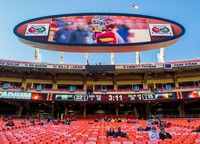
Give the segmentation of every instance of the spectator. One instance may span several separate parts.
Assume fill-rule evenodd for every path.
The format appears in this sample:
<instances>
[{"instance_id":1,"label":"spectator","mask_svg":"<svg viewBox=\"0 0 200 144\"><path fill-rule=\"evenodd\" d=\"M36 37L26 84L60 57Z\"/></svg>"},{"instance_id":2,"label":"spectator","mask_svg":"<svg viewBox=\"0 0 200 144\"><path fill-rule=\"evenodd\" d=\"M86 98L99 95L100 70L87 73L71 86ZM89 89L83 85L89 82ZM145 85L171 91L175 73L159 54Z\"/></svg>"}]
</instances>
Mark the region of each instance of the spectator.
<instances>
[{"instance_id":1,"label":"spectator","mask_svg":"<svg viewBox=\"0 0 200 144\"><path fill-rule=\"evenodd\" d=\"M162 129L161 130L159 135L160 139L164 140L165 139L171 139L173 137L168 133L164 131L166 130Z\"/></svg>"},{"instance_id":2,"label":"spectator","mask_svg":"<svg viewBox=\"0 0 200 144\"><path fill-rule=\"evenodd\" d=\"M118 132L116 132L116 137L119 137L117 136L122 137L128 137L128 135L124 132L122 132L120 126L118 129Z\"/></svg>"},{"instance_id":3,"label":"spectator","mask_svg":"<svg viewBox=\"0 0 200 144\"><path fill-rule=\"evenodd\" d=\"M9 122L5 125L8 126L15 126L15 125L13 121L7 121Z\"/></svg>"},{"instance_id":4,"label":"spectator","mask_svg":"<svg viewBox=\"0 0 200 144\"><path fill-rule=\"evenodd\" d=\"M110 136L114 137L115 139L116 135L116 134L113 127L112 128L111 126L110 131L107 132L107 137Z\"/></svg>"},{"instance_id":5,"label":"spectator","mask_svg":"<svg viewBox=\"0 0 200 144\"><path fill-rule=\"evenodd\" d=\"M137 131L144 131L146 129L142 128L142 127L139 123L138 126Z\"/></svg>"},{"instance_id":6,"label":"spectator","mask_svg":"<svg viewBox=\"0 0 200 144\"><path fill-rule=\"evenodd\" d=\"M70 125L71 123L70 124L70 120L69 117L66 121L66 125Z\"/></svg>"},{"instance_id":7,"label":"spectator","mask_svg":"<svg viewBox=\"0 0 200 144\"><path fill-rule=\"evenodd\" d=\"M26 125L26 121L24 120L19 124L24 125Z\"/></svg>"},{"instance_id":8,"label":"spectator","mask_svg":"<svg viewBox=\"0 0 200 144\"><path fill-rule=\"evenodd\" d=\"M159 135L157 131L156 132L156 127L152 127L151 131L149 133L149 139L151 140L155 140L159 139Z\"/></svg>"},{"instance_id":9,"label":"spectator","mask_svg":"<svg viewBox=\"0 0 200 144\"><path fill-rule=\"evenodd\" d=\"M95 119L94 122L99 122L99 120L97 119Z\"/></svg>"},{"instance_id":10,"label":"spectator","mask_svg":"<svg viewBox=\"0 0 200 144\"><path fill-rule=\"evenodd\" d=\"M149 125L148 123L145 129L145 131L147 131L151 130L151 127Z\"/></svg>"},{"instance_id":11,"label":"spectator","mask_svg":"<svg viewBox=\"0 0 200 144\"><path fill-rule=\"evenodd\" d=\"M157 117L160 123L162 121L162 117L163 116L159 115Z\"/></svg>"},{"instance_id":12,"label":"spectator","mask_svg":"<svg viewBox=\"0 0 200 144\"><path fill-rule=\"evenodd\" d=\"M56 119L53 123L53 125L59 125L59 123Z\"/></svg>"},{"instance_id":13,"label":"spectator","mask_svg":"<svg viewBox=\"0 0 200 144\"><path fill-rule=\"evenodd\" d=\"M195 129L197 130L193 130L190 132L200 132L200 125L199 128Z\"/></svg>"},{"instance_id":14,"label":"spectator","mask_svg":"<svg viewBox=\"0 0 200 144\"><path fill-rule=\"evenodd\" d=\"M30 123L34 126L35 125L35 121L32 117L30 120Z\"/></svg>"},{"instance_id":15,"label":"spectator","mask_svg":"<svg viewBox=\"0 0 200 144\"><path fill-rule=\"evenodd\" d=\"M159 125L158 123L158 127L161 129L164 129L165 127L165 123L163 121L160 121Z\"/></svg>"}]
</instances>

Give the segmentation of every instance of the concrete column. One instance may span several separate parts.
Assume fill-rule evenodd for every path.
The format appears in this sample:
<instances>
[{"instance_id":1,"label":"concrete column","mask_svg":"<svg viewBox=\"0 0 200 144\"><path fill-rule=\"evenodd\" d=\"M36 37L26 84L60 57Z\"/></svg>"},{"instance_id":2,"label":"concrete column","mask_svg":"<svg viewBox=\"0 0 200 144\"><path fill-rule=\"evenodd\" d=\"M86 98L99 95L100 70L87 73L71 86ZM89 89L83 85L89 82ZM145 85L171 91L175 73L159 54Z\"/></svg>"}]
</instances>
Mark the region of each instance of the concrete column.
<instances>
[{"instance_id":1,"label":"concrete column","mask_svg":"<svg viewBox=\"0 0 200 144\"><path fill-rule=\"evenodd\" d=\"M86 92L87 90L87 86L86 75L84 75L83 78L83 88Z\"/></svg>"},{"instance_id":2,"label":"concrete column","mask_svg":"<svg viewBox=\"0 0 200 144\"><path fill-rule=\"evenodd\" d=\"M26 78L23 78L22 81L21 87L25 88L23 89L26 90L27 90Z\"/></svg>"},{"instance_id":3,"label":"concrete column","mask_svg":"<svg viewBox=\"0 0 200 144\"><path fill-rule=\"evenodd\" d=\"M31 88L35 87L34 86L34 83L31 83Z\"/></svg>"},{"instance_id":4,"label":"concrete column","mask_svg":"<svg viewBox=\"0 0 200 144\"><path fill-rule=\"evenodd\" d=\"M65 115L68 115L68 109L69 108L65 107Z\"/></svg>"},{"instance_id":5,"label":"concrete column","mask_svg":"<svg viewBox=\"0 0 200 144\"><path fill-rule=\"evenodd\" d=\"M53 82L52 87L53 89L57 89L57 83Z\"/></svg>"},{"instance_id":6,"label":"concrete column","mask_svg":"<svg viewBox=\"0 0 200 144\"><path fill-rule=\"evenodd\" d=\"M147 79L145 74L143 78L144 79L143 82L143 88L146 89L148 88Z\"/></svg>"},{"instance_id":7,"label":"concrete column","mask_svg":"<svg viewBox=\"0 0 200 144\"><path fill-rule=\"evenodd\" d=\"M84 110L83 115L85 119L86 114L87 116L86 106L84 106Z\"/></svg>"},{"instance_id":8,"label":"concrete column","mask_svg":"<svg viewBox=\"0 0 200 144\"><path fill-rule=\"evenodd\" d=\"M39 49L37 48L35 48L35 62L39 62Z\"/></svg>"},{"instance_id":9,"label":"concrete column","mask_svg":"<svg viewBox=\"0 0 200 144\"><path fill-rule=\"evenodd\" d=\"M160 48L160 62L163 63L165 62L165 56L164 49L166 48Z\"/></svg>"},{"instance_id":10,"label":"concrete column","mask_svg":"<svg viewBox=\"0 0 200 144\"><path fill-rule=\"evenodd\" d=\"M137 109L136 106L133 110L133 114L137 116Z\"/></svg>"},{"instance_id":11,"label":"concrete column","mask_svg":"<svg viewBox=\"0 0 200 144\"><path fill-rule=\"evenodd\" d=\"M175 85L175 87L179 87L178 79L177 78L176 74L173 74L173 78Z\"/></svg>"},{"instance_id":12,"label":"concrete column","mask_svg":"<svg viewBox=\"0 0 200 144\"><path fill-rule=\"evenodd\" d=\"M115 112L116 110L116 116L118 116L119 108L117 105Z\"/></svg>"},{"instance_id":13,"label":"concrete column","mask_svg":"<svg viewBox=\"0 0 200 144\"><path fill-rule=\"evenodd\" d=\"M114 65L114 53L111 53L111 65Z\"/></svg>"},{"instance_id":14,"label":"concrete column","mask_svg":"<svg viewBox=\"0 0 200 144\"><path fill-rule=\"evenodd\" d=\"M179 115L181 116L185 114L185 109L184 105L179 105L178 107Z\"/></svg>"},{"instance_id":15,"label":"concrete column","mask_svg":"<svg viewBox=\"0 0 200 144\"><path fill-rule=\"evenodd\" d=\"M117 76L115 74L113 80L114 90L117 90L117 77L116 79Z\"/></svg>"},{"instance_id":16,"label":"concrete column","mask_svg":"<svg viewBox=\"0 0 200 144\"><path fill-rule=\"evenodd\" d=\"M151 105L149 104L147 104L146 108L146 112L148 116L152 114L151 109Z\"/></svg>"},{"instance_id":17,"label":"concrete column","mask_svg":"<svg viewBox=\"0 0 200 144\"><path fill-rule=\"evenodd\" d=\"M64 59L63 61L64 57L63 52L60 52L60 64L63 64Z\"/></svg>"},{"instance_id":18,"label":"concrete column","mask_svg":"<svg viewBox=\"0 0 200 144\"><path fill-rule=\"evenodd\" d=\"M19 105L16 107L18 107L16 111L16 115L19 117L21 117L23 109L23 106Z\"/></svg>"},{"instance_id":19,"label":"concrete column","mask_svg":"<svg viewBox=\"0 0 200 144\"><path fill-rule=\"evenodd\" d=\"M87 52L85 57L86 61L86 65L90 64L89 63L89 56Z\"/></svg>"},{"instance_id":20,"label":"concrete column","mask_svg":"<svg viewBox=\"0 0 200 144\"><path fill-rule=\"evenodd\" d=\"M140 52L136 52L136 64L140 64Z\"/></svg>"}]
</instances>

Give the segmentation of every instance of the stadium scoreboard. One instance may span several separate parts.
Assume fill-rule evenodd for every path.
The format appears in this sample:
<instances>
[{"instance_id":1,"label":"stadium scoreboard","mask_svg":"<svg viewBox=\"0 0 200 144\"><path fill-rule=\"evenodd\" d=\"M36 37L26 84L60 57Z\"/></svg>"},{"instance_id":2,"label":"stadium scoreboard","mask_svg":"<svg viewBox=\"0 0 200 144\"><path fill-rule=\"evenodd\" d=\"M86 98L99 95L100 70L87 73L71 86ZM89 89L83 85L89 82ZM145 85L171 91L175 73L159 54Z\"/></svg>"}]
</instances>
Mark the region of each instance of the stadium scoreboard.
<instances>
[{"instance_id":1,"label":"stadium scoreboard","mask_svg":"<svg viewBox=\"0 0 200 144\"><path fill-rule=\"evenodd\" d=\"M200 98L200 91L179 92L170 92L150 93L143 93L123 94L110 94L106 93L98 94L88 94L82 93L78 94L72 93L40 93L22 92L2 91L0 91L0 100L5 100L3 99L19 101L21 100L26 101L45 101L66 102L90 102L117 103L119 102L124 103L144 102L147 101L159 101L172 100L189 99Z\"/></svg>"}]
</instances>

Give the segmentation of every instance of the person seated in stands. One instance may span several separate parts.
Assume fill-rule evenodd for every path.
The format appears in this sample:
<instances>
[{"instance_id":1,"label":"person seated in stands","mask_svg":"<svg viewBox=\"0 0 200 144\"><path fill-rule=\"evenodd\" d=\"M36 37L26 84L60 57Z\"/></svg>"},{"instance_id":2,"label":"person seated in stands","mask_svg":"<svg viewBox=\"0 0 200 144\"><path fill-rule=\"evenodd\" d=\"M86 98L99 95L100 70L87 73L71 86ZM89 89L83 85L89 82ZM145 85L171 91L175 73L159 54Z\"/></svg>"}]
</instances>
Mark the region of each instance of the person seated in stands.
<instances>
[{"instance_id":1,"label":"person seated in stands","mask_svg":"<svg viewBox=\"0 0 200 144\"><path fill-rule=\"evenodd\" d=\"M111 122L111 119L109 118L105 121L110 122Z\"/></svg>"},{"instance_id":2,"label":"person seated in stands","mask_svg":"<svg viewBox=\"0 0 200 144\"><path fill-rule=\"evenodd\" d=\"M115 138L116 136L116 134L113 127L111 127L109 132L108 130L107 133L107 137L111 136Z\"/></svg>"},{"instance_id":3,"label":"person seated in stands","mask_svg":"<svg viewBox=\"0 0 200 144\"><path fill-rule=\"evenodd\" d=\"M98 119L94 119L94 122L99 122L99 120Z\"/></svg>"},{"instance_id":4,"label":"person seated in stands","mask_svg":"<svg viewBox=\"0 0 200 144\"><path fill-rule=\"evenodd\" d=\"M101 122L105 122L104 118L101 118Z\"/></svg>"},{"instance_id":5,"label":"person seated in stands","mask_svg":"<svg viewBox=\"0 0 200 144\"><path fill-rule=\"evenodd\" d=\"M165 139L171 139L172 137L169 133L165 132L164 128L162 129L161 130L159 135L160 139L164 140Z\"/></svg>"},{"instance_id":6,"label":"person seated in stands","mask_svg":"<svg viewBox=\"0 0 200 144\"><path fill-rule=\"evenodd\" d=\"M159 139L159 135L156 129L156 127L152 127L151 130L148 135L149 135L149 139L151 140L155 140Z\"/></svg>"},{"instance_id":7,"label":"person seated in stands","mask_svg":"<svg viewBox=\"0 0 200 144\"><path fill-rule=\"evenodd\" d=\"M128 135L124 132L122 132L120 127L118 127L118 132L116 132L116 137L119 137L117 136L122 137L126 137L127 139Z\"/></svg>"},{"instance_id":8,"label":"person seated in stands","mask_svg":"<svg viewBox=\"0 0 200 144\"><path fill-rule=\"evenodd\" d=\"M148 125L150 124L147 124L145 130L146 131L150 131L151 129L152 128Z\"/></svg>"},{"instance_id":9,"label":"person seated in stands","mask_svg":"<svg viewBox=\"0 0 200 144\"><path fill-rule=\"evenodd\" d=\"M8 121L13 121L12 117L10 116L9 115Z\"/></svg>"},{"instance_id":10,"label":"person seated in stands","mask_svg":"<svg viewBox=\"0 0 200 144\"><path fill-rule=\"evenodd\" d=\"M68 125L72 124L70 123L70 119L69 118L67 119L65 124Z\"/></svg>"},{"instance_id":11,"label":"person seated in stands","mask_svg":"<svg viewBox=\"0 0 200 144\"><path fill-rule=\"evenodd\" d=\"M132 119L127 119L127 125L128 123L132 123L134 122L130 120Z\"/></svg>"},{"instance_id":12,"label":"person seated in stands","mask_svg":"<svg viewBox=\"0 0 200 144\"><path fill-rule=\"evenodd\" d=\"M146 129L142 128L142 125L140 124L138 124L137 132L138 131L144 131Z\"/></svg>"},{"instance_id":13,"label":"person seated in stands","mask_svg":"<svg viewBox=\"0 0 200 144\"><path fill-rule=\"evenodd\" d=\"M15 126L14 122L10 120L11 121L7 121L9 122L5 125L8 126Z\"/></svg>"},{"instance_id":14,"label":"person seated in stands","mask_svg":"<svg viewBox=\"0 0 200 144\"><path fill-rule=\"evenodd\" d=\"M157 118L160 123L162 120L162 116L160 115L158 115Z\"/></svg>"},{"instance_id":15,"label":"person seated in stands","mask_svg":"<svg viewBox=\"0 0 200 144\"><path fill-rule=\"evenodd\" d=\"M104 120L107 121L108 119L109 118L105 117Z\"/></svg>"},{"instance_id":16,"label":"person seated in stands","mask_svg":"<svg viewBox=\"0 0 200 144\"><path fill-rule=\"evenodd\" d=\"M155 125L159 124L159 121L154 119L152 122L153 126L155 123Z\"/></svg>"},{"instance_id":17,"label":"person seated in stands","mask_svg":"<svg viewBox=\"0 0 200 144\"><path fill-rule=\"evenodd\" d=\"M191 119L188 119L187 122L190 123L191 121Z\"/></svg>"},{"instance_id":18,"label":"person seated in stands","mask_svg":"<svg viewBox=\"0 0 200 144\"><path fill-rule=\"evenodd\" d=\"M196 122L197 121L193 118L194 119L188 119L187 123L188 121L188 123L192 122Z\"/></svg>"},{"instance_id":19,"label":"person seated in stands","mask_svg":"<svg viewBox=\"0 0 200 144\"><path fill-rule=\"evenodd\" d=\"M44 119L45 120L41 120L38 124L39 125L46 125L47 123L48 122Z\"/></svg>"},{"instance_id":20,"label":"person seated in stands","mask_svg":"<svg viewBox=\"0 0 200 144\"><path fill-rule=\"evenodd\" d=\"M9 120L5 117L3 117L3 122L7 122Z\"/></svg>"},{"instance_id":21,"label":"person seated in stands","mask_svg":"<svg viewBox=\"0 0 200 144\"><path fill-rule=\"evenodd\" d=\"M150 115L148 119L150 122L153 122L155 119L156 118L152 115Z\"/></svg>"},{"instance_id":22,"label":"person seated in stands","mask_svg":"<svg viewBox=\"0 0 200 144\"><path fill-rule=\"evenodd\" d=\"M115 119L112 118L110 122L113 123L115 123Z\"/></svg>"},{"instance_id":23,"label":"person seated in stands","mask_svg":"<svg viewBox=\"0 0 200 144\"><path fill-rule=\"evenodd\" d=\"M26 125L26 120L24 119L20 124L22 125Z\"/></svg>"},{"instance_id":24,"label":"person seated in stands","mask_svg":"<svg viewBox=\"0 0 200 144\"><path fill-rule=\"evenodd\" d=\"M57 122L64 124L65 123L63 119L61 119Z\"/></svg>"},{"instance_id":25,"label":"person seated in stands","mask_svg":"<svg viewBox=\"0 0 200 144\"><path fill-rule=\"evenodd\" d=\"M32 118L30 118L30 122L34 127L35 123L35 120Z\"/></svg>"},{"instance_id":26,"label":"person seated in stands","mask_svg":"<svg viewBox=\"0 0 200 144\"><path fill-rule=\"evenodd\" d=\"M160 129L164 129L166 125L162 120L158 125L158 126Z\"/></svg>"},{"instance_id":27,"label":"person seated in stands","mask_svg":"<svg viewBox=\"0 0 200 144\"><path fill-rule=\"evenodd\" d=\"M59 122L56 120L54 120L53 125L59 125Z\"/></svg>"},{"instance_id":28,"label":"person seated in stands","mask_svg":"<svg viewBox=\"0 0 200 144\"><path fill-rule=\"evenodd\" d=\"M122 120L123 119L119 118L118 117L117 122L122 122Z\"/></svg>"},{"instance_id":29,"label":"person seated in stands","mask_svg":"<svg viewBox=\"0 0 200 144\"><path fill-rule=\"evenodd\" d=\"M199 128L195 129L197 130L193 130L190 132L200 132L200 125Z\"/></svg>"},{"instance_id":30,"label":"person seated in stands","mask_svg":"<svg viewBox=\"0 0 200 144\"><path fill-rule=\"evenodd\" d=\"M51 120L51 115L48 115L47 120L48 120L48 124Z\"/></svg>"},{"instance_id":31,"label":"person seated in stands","mask_svg":"<svg viewBox=\"0 0 200 144\"><path fill-rule=\"evenodd\" d=\"M138 119L134 120L136 121L132 120L132 122L133 124L137 124L138 123Z\"/></svg>"}]
</instances>

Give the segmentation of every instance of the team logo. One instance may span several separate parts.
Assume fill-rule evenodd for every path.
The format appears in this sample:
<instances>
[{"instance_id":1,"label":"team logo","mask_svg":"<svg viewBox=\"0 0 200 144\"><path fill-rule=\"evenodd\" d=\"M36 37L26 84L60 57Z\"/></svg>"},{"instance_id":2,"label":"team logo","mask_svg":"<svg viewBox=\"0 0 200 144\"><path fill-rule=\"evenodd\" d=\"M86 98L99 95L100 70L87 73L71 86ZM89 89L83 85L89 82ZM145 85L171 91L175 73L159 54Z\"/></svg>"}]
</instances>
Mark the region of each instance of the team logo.
<instances>
[{"instance_id":1,"label":"team logo","mask_svg":"<svg viewBox=\"0 0 200 144\"><path fill-rule=\"evenodd\" d=\"M28 24L26 31L25 36L48 36L49 26L49 24Z\"/></svg>"},{"instance_id":2,"label":"team logo","mask_svg":"<svg viewBox=\"0 0 200 144\"><path fill-rule=\"evenodd\" d=\"M170 24L149 24L150 32L151 32L151 36L173 36L173 33L172 28Z\"/></svg>"}]
</instances>

